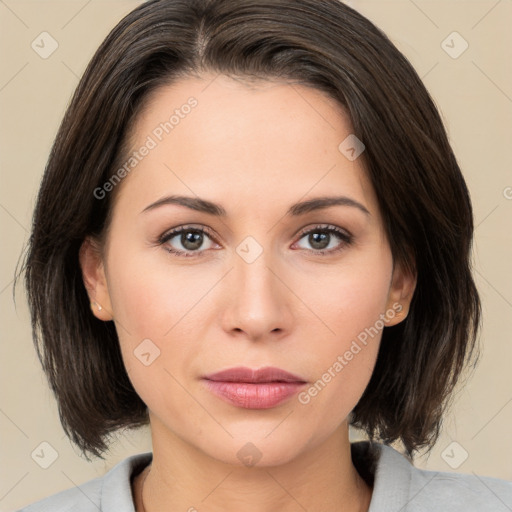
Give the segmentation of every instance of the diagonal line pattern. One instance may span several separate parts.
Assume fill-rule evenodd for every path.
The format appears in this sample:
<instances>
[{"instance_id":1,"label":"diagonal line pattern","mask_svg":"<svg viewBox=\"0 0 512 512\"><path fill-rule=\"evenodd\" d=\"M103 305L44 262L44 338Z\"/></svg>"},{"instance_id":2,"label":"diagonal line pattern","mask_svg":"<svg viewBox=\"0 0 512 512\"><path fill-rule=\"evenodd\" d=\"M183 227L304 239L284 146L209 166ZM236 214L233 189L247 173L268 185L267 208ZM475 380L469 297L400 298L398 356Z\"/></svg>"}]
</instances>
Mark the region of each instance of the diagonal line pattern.
<instances>
[{"instance_id":1,"label":"diagonal line pattern","mask_svg":"<svg viewBox=\"0 0 512 512\"><path fill-rule=\"evenodd\" d=\"M4 291L9 288L12 283L13 283L15 279L14 277L11 281L0 290L0 295L3 294Z\"/></svg>"},{"instance_id":2,"label":"diagonal line pattern","mask_svg":"<svg viewBox=\"0 0 512 512\"><path fill-rule=\"evenodd\" d=\"M125 326L118 320L114 317L113 311L110 310L103 305L98 303L95 298L95 302L108 312L111 317L112 317L112 321L117 325L118 325L126 332L128 336L131 336L131 334Z\"/></svg>"},{"instance_id":3,"label":"diagonal line pattern","mask_svg":"<svg viewBox=\"0 0 512 512\"><path fill-rule=\"evenodd\" d=\"M211 492L206 495L201 501L202 502L203 502L219 487L227 478L233 471L230 471L214 488Z\"/></svg>"},{"instance_id":4,"label":"diagonal line pattern","mask_svg":"<svg viewBox=\"0 0 512 512\"><path fill-rule=\"evenodd\" d=\"M510 306L512 307L512 303L487 280L477 269L475 269L476 271L497 294Z\"/></svg>"},{"instance_id":5,"label":"diagonal line pattern","mask_svg":"<svg viewBox=\"0 0 512 512\"><path fill-rule=\"evenodd\" d=\"M186 316L193 308L197 306L202 299L223 279L233 268L234 267L232 267L201 297L179 320L163 335L164 337L168 335L171 330Z\"/></svg>"},{"instance_id":6,"label":"diagonal line pattern","mask_svg":"<svg viewBox=\"0 0 512 512\"><path fill-rule=\"evenodd\" d=\"M409 0L426 18L437 28L439 29L439 27L430 16L427 15L425 11L424 11L418 6L414 0Z\"/></svg>"},{"instance_id":7,"label":"diagonal line pattern","mask_svg":"<svg viewBox=\"0 0 512 512\"><path fill-rule=\"evenodd\" d=\"M326 177L335 166L336 168L336 164L333 164L323 176L318 179L316 183L315 183L309 188L307 192L303 194L299 200L303 199L319 182ZM267 232L267 233L273 229L284 217L284 215L283 215L275 222Z\"/></svg>"},{"instance_id":8,"label":"diagonal line pattern","mask_svg":"<svg viewBox=\"0 0 512 512\"><path fill-rule=\"evenodd\" d=\"M88 0L73 16L60 28L63 29L81 12L92 0Z\"/></svg>"},{"instance_id":9,"label":"diagonal line pattern","mask_svg":"<svg viewBox=\"0 0 512 512\"><path fill-rule=\"evenodd\" d=\"M323 116L320 113L317 109L313 107L309 101L307 101L305 97L291 84L289 84L292 89L312 108L332 129L335 129L329 121Z\"/></svg>"},{"instance_id":10,"label":"diagonal line pattern","mask_svg":"<svg viewBox=\"0 0 512 512\"><path fill-rule=\"evenodd\" d=\"M483 70L473 61L471 61L476 68L496 87L510 102L512 102L512 98L505 93Z\"/></svg>"},{"instance_id":11,"label":"diagonal line pattern","mask_svg":"<svg viewBox=\"0 0 512 512\"><path fill-rule=\"evenodd\" d=\"M185 388L166 368L163 368L165 372L169 374L182 388L195 402L199 404L212 419L231 437L233 438L233 436L204 406Z\"/></svg>"},{"instance_id":12,"label":"diagonal line pattern","mask_svg":"<svg viewBox=\"0 0 512 512\"><path fill-rule=\"evenodd\" d=\"M422 80L424 80L429 73L430 75L430 73L439 63L439 61L437 62L422 76L421 77Z\"/></svg>"},{"instance_id":13,"label":"diagonal line pattern","mask_svg":"<svg viewBox=\"0 0 512 512\"><path fill-rule=\"evenodd\" d=\"M4 5L26 28L29 28L29 26L24 22L22 18L15 13L12 9L12 8L7 5L4 0L0 0L0 4Z\"/></svg>"},{"instance_id":14,"label":"diagonal line pattern","mask_svg":"<svg viewBox=\"0 0 512 512\"><path fill-rule=\"evenodd\" d=\"M28 231L5 207L1 204L0 203L0 207L16 222L27 234L28 232Z\"/></svg>"},{"instance_id":15,"label":"diagonal line pattern","mask_svg":"<svg viewBox=\"0 0 512 512\"><path fill-rule=\"evenodd\" d=\"M437 476L439 472L435 472L431 479L412 496L399 510L398 512L402 512L402 511L406 512L408 509L408 505L422 492L425 487L431 483L433 479Z\"/></svg>"},{"instance_id":16,"label":"diagonal line pattern","mask_svg":"<svg viewBox=\"0 0 512 512\"><path fill-rule=\"evenodd\" d=\"M512 511L512 508L503 501L498 494L487 485L482 478L481 478L473 471L472 470L473 475L498 499L508 510Z\"/></svg>"},{"instance_id":17,"label":"diagonal line pattern","mask_svg":"<svg viewBox=\"0 0 512 512\"><path fill-rule=\"evenodd\" d=\"M282 419L265 437L265 438L272 434L289 416L293 413L295 409L294 409Z\"/></svg>"},{"instance_id":18,"label":"diagonal line pattern","mask_svg":"<svg viewBox=\"0 0 512 512\"><path fill-rule=\"evenodd\" d=\"M496 210L499 206L498 204L497 206L492 209L476 226L475 230Z\"/></svg>"},{"instance_id":19,"label":"diagonal line pattern","mask_svg":"<svg viewBox=\"0 0 512 512\"><path fill-rule=\"evenodd\" d=\"M172 172L177 179L194 195L197 197L199 197L191 188L188 184L187 184L178 176L174 170L170 168L166 163L162 164L171 172ZM224 225L227 230L231 233L231 230L227 224L220 218L218 220Z\"/></svg>"},{"instance_id":20,"label":"diagonal line pattern","mask_svg":"<svg viewBox=\"0 0 512 512\"><path fill-rule=\"evenodd\" d=\"M101 512L101 508L97 506L85 492L68 476L65 472L61 470L61 473L82 493L95 507L97 509Z\"/></svg>"},{"instance_id":21,"label":"diagonal line pattern","mask_svg":"<svg viewBox=\"0 0 512 512\"><path fill-rule=\"evenodd\" d=\"M219 73L204 87L201 91L202 94L215 80L219 77L221 73Z\"/></svg>"},{"instance_id":22,"label":"diagonal line pattern","mask_svg":"<svg viewBox=\"0 0 512 512\"><path fill-rule=\"evenodd\" d=\"M293 290L289 287L284 282L271 268L267 266L267 267L290 291L296 297L307 307L309 311L315 315L325 326L332 334L336 335L336 334L319 316L306 304L302 300Z\"/></svg>"},{"instance_id":23,"label":"diagonal line pattern","mask_svg":"<svg viewBox=\"0 0 512 512\"><path fill-rule=\"evenodd\" d=\"M0 496L0 501L7 497L7 496L29 473L28 471L27 473L16 482L1 498Z\"/></svg>"},{"instance_id":24,"label":"diagonal line pattern","mask_svg":"<svg viewBox=\"0 0 512 512\"><path fill-rule=\"evenodd\" d=\"M512 398L511 398L488 420L473 436L471 439L472 440L478 435L479 435L481 431L485 429L490 422L494 420L509 403L512 402Z\"/></svg>"},{"instance_id":25,"label":"diagonal line pattern","mask_svg":"<svg viewBox=\"0 0 512 512\"><path fill-rule=\"evenodd\" d=\"M29 62L26 62L4 85L0 88L0 92L13 80L21 73L26 66L28 66Z\"/></svg>"},{"instance_id":26,"label":"diagonal line pattern","mask_svg":"<svg viewBox=\"0 0 512 512\"><path fill-rule=\"evenodd\" d=\"M290 492L273 476L267 469L266 472L283 490L305 511L307 511L307 510Z\"/></svg>"},{"instance_id":27,"label":"diagonal line pattern","mask_svg":"<svg viewBox=\"0 0 512 512\"><path fill-rule=\"evenodd\" d=\"M65 62L61 60L62 64L79 80L80 80L80 76L79 76L72 70L70 66L68 66Z\"/></svg>"},{"instance_id":28,"label":"diagonal line pattern","mask_svg":"<svg viewBox=\"0 0 512 512\"><path fill-rule=\"evenodd\" d=\"M16 427L28 440L29 437L9 416L1 409L0 408L0 412Z\"/></svg>"},{"instance_id":29,"label":"diagonal line pattern","mask_svg":"<svg viewBox=\"0 0 512 512\"><path fill-rule=\"evenodd\" d=\"M479 24L494 10L497 5L501 3L501 0L498 0L480 19L470 28L473 29Z\"/></svg>"}]
</instances>

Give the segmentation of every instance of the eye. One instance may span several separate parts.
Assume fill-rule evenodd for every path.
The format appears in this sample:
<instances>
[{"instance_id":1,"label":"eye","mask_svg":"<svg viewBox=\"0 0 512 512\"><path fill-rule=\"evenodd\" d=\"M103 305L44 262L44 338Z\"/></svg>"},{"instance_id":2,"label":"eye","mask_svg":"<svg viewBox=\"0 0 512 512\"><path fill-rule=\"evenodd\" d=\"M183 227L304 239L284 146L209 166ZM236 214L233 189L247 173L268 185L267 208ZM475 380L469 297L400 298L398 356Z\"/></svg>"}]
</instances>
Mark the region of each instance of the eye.
<instances>
[{"instance_id":1,"label":"eye","mask_svg":"<svg viewBox=\"0 0 512 512\"><path fill-rule=\"evenodd\" d=\"M351 244L353 238L351 234L335 226L326 225L326 226L319 225L307 231L303 232L302 231L300 240L306 237L306 240L312 247L311 251L318 254L323 255L329 254L343 250L347 246ZM336 239L338 239L338 243L336 243Z\"/></svg>"},{"instance_id":2,"label":"eye","mask_svg":"<svg viewBox=\"0 0 512 512\"><path fill-rule=\"evenodd\" d=\"M205 252L205 250L199 250L200 248L207 249L212 247L204 247L205 237L212 241L206 229L202 228L196 228L187 226L183 226L165 233L159 240L160 245L165 245L165 249L169 252L178 256L190 257L193 256L202 256ZM182 245L176 249L176 245Z\"/></svg>"},{"instance_id":3,"label":"eye","mask_svg":"<svg viewBox=\"0 0 512 512\"><path fill-rule=\"evenodd\" d=\"M188 226L181 226L163 234L158 241L168 252L180 257L199 257L204 255L207 249L212 248L213 241L213 237L207 229ZM347 246L351 244L353 238L350 233L335 226L326 225L319 225L300 234L300 240L305 239L311 245L312 249L305 249L311 252L321 255L331 254L342 250ZM204 247L205 243L205 238L211 241L210 246Z\"/></svg>"}]
</instances>

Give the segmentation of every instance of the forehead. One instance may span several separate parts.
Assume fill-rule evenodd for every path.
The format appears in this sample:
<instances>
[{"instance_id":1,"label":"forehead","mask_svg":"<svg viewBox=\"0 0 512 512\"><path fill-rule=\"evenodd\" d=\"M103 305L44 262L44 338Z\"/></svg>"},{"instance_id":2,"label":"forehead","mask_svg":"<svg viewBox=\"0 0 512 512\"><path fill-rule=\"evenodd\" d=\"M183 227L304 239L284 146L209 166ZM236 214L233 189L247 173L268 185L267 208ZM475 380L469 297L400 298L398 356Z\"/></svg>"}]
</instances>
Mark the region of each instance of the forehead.
<instances>
[{"instance_id":1,"label":"forehead","mask_svg":"<svg viewBox=\"0 0 512 512\"><path fill-rule=\"evenodd\" d=\"M251 205L257 198L260 207L271 209L277 202L292 203L305 196L325 195L333 192L350 194L372 206L376 201L361 159L350 160L343 151L343 143L352 133L351 122L342 105L322 92L309 87L288 82L259 80L251 83L221 75L204 75L200 77L188 77L159 88L151 94L132 128L131 147L127 159L136 152L145 154L129 172L122 184L124 197L132 204L147 202L167 193L184 193L217 201L222 197L237 205Z\"/></svg>"}]
</instances>

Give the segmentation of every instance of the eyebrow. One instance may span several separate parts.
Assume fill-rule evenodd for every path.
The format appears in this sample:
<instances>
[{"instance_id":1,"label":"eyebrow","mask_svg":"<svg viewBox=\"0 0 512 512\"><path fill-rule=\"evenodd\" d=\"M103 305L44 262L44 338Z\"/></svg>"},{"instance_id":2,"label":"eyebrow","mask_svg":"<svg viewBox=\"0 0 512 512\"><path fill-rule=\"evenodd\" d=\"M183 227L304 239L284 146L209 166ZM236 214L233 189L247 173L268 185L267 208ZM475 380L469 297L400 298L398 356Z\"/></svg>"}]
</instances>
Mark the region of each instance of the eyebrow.
<instances>
[{"instance_id":1,"label":"eyebrow","mask_svg":"<svg viewBox=\"0 0 512 512\"><path fill-rule=\"evenodd\" d=\"M196 211L220 217L226 217L228 212L220 205L210 201L201 198L176 195L170 195L162 198L147 206L141 213L147 212L165 205L180 205ZM324 196L297 203L290 206L286 215L299 216L309 212L334 206L346 206L353 207L358 209L367 215L371 215L367 208L362 204L355 200L346 196Z\"/></svg>"}]
</instances>

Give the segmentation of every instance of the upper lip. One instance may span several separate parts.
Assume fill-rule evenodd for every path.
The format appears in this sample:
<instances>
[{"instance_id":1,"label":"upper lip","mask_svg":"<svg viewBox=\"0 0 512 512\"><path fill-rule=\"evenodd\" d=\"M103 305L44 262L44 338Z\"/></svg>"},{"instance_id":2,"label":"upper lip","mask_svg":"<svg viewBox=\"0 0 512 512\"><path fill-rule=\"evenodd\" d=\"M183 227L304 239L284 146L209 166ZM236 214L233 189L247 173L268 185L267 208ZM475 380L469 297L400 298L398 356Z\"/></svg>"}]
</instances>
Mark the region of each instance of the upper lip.
<instances>
[{"instance_id":1,"label":"upper lip","mask_svg":"<svg viewBox=\"0 0 512 512\"><path fill-rule=\"evenodd\" d=\"M207 375L204 378L208 380L227 382L265 383L270 382L296 382L305 383L306 381L299 376L295 375L280 368L267 366L259 369L253 369L245 367L235 367Z\"/></svg>"}]
</instances>

